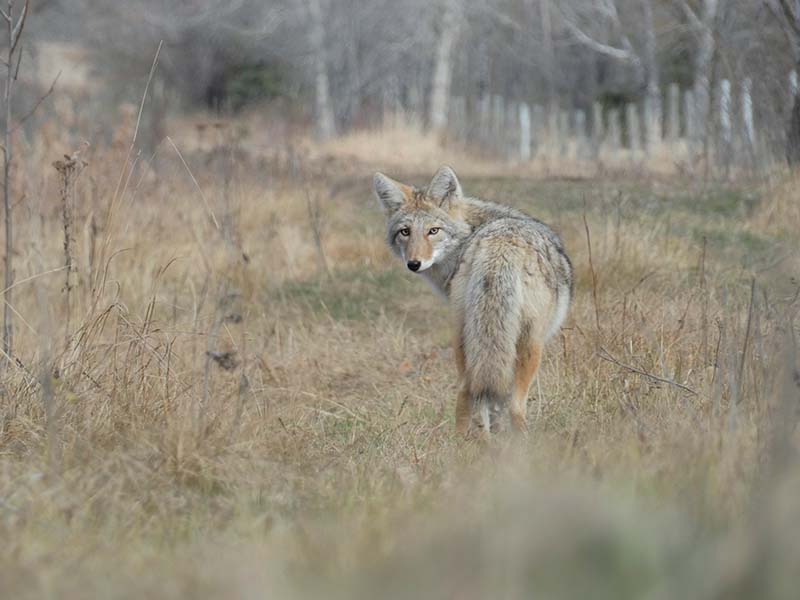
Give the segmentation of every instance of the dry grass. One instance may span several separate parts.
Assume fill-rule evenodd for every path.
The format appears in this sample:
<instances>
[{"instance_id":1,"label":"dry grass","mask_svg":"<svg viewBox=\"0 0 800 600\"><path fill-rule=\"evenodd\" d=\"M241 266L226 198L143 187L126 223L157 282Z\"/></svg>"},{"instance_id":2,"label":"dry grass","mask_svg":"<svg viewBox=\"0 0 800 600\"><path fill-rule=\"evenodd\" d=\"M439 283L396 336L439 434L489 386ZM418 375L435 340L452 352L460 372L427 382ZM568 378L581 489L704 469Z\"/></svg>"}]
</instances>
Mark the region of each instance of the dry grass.
<instances>
[{"instance_id":1,"label":"dry grass","mask_svg":"<svg viewBox=\"0 0 800 600\"><path fill-rule=\"evenodd\" d=\"M488 176L484 167L462 168L465 190L526 209L560 228L577 269L576 300L563 334L551 343L529 405L533 435L519 447L500 442L487 450L456 438L451 424L456 384L446 309L422 283L396 265L383 247L383 221L369 190L373 161L351 149L387 141L362 139L315 151L335 157L266 161L232 148L184 155L193 176L169 145L149 164L124 167L125 148L94 149L78 182L73 216L77 277L69 320L64 312L62 231L55 169L31 163L14 185L27 193L17 226L17 366L4 373L0 410L0 583L8 597L344 597L561 598L794 597L798 582L798 469L792 452L799 394L793 378L792 321L797 309L796 252L771 226L793 210L767 188L713 187L704 191L682 181L570 180ZM332 279L322 273L308 210L308 193L320 200L316 226ZM56 145L29 154L51 160L61 156ZM590 232L594 273L590 273L584 216ZM435 151L412 167L440 161Z\"/></svg>"}]
</instances>

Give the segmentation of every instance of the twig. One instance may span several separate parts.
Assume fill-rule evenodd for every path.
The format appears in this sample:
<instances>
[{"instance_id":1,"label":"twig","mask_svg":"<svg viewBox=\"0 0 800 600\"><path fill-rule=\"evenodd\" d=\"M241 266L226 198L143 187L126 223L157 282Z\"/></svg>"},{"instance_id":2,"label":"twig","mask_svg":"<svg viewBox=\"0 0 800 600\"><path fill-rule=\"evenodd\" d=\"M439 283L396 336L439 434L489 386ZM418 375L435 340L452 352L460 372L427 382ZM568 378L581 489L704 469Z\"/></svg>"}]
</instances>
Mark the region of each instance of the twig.
<instances>
[{"instance_id":1,"label":"twig","mask_svg":"<svg viewBox=\"0 0 800 600\"><path fill-rule=\"evenodd\" d=\"M10 53L14 53L20 40L22 31L25 24L28 12L29 0L25 0L20 17L18 17L16 24L13 28L10 39Z\"/></svg>"},{"instance_id":2,"label":"twig","mask_svg":"<svg viewBox=\"0 0 800 600\"><path fill-rule=\"evenodd\" d=\"M632 366L622 363L601 346L598 353L599 357L620 367L632 372L648 378L652 380L677 387L695 396L700 396L699 392L683 384L667 378L657 376Z\"/></svg>"},{"instance_id":3,"label":"twig","mask_svg":"<svg viewBox=\"0 0 800 600\"><path fill-rule=\"evenodd\" d=\"M44 276L64 270L67 266L62 266L53 269L36 274L21 280L15 281L11 288L11 289L15 288L20 285L26 283ZM7 290L0 291L0 295L4 294Z\"/></svg>"},{"instance_id":4,"label":"twig","mask_svg":"<svg viewBox=\"0 0 800 600\"><path fill-rule=\"evenodd\" d=\"M600 333L601 330L600 325L598 300L597 299L597 284L596 273L593 264L591 239L585 211L584 209L583 218L587 242L589 263L592 280L592 294L594 307L597 332Z\"/></svg>"},{"instance_id":5,"label":"twig","mask_svg":"<svg viewBox=\"0 0 800 600\"><path fill-rule=\"evenodd\" d=\"M756 282L754 276L751 281L750 299L748 313L745 336L742 353L740 359L737 380L740 390L742 387L742 382L745 362L749 341L751 334L751 329L755 298L755 294ZM737 399L737 405L741 400L741 395Z\"/></svg>"},{"instance_id":6,"label":"twig","mask_svg":"<svg viewBox=\"0 0 800 600\"><path fill-rule=\"evenodd\" d=\"M166 139L173 147L186 170L192 181L197 189L214 224L216 229L220 230L220 225L203 191L182 154L172 139L168 135Z\"/></svg>"},{"instance_id":7,"label":"twig","mask_svg":"<svg viewBox=\"0 0 800 600\"><path fill-rule=\"evenodd\" d=\"M319 201L319 198L315 195L314 199L311 198L311 194L306 187L305 193L306 197L306 203L308 216L321 269L327 279L332 279L332 277L324 250L322 240L322 218Z\"/></svg>"},{"instance_id":8,"label":"twig","mask_svg":"<svg viewBox=\"0 0 800 600\"><path fill-rule=\"evenodd\" d=\"M57 83L61 75L61 71L59 71L50 86L47 92L39 98L32 108L20 119L15 127L10 131L14 132L20 128L37 110L42 103L54 92Z\"/></svg>"}]
</instances>

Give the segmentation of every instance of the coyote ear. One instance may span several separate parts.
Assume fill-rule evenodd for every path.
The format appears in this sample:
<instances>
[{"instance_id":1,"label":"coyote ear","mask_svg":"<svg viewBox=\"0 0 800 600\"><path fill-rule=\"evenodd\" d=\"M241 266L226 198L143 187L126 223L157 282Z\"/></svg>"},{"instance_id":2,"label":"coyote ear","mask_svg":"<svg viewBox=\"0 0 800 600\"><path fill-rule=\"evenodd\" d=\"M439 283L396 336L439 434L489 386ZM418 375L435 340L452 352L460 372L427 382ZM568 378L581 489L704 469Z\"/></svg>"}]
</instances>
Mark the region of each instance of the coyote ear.
<instances>
[{"instance_id":1,"label":"coyote ear","mask_svg":"<svg viewBox=\"0 0 800 600\"><path fill-rule=\"evenodd\" d=\"M427 195L442 207L447 208L451 203L460 201L463 196L461 186L455 173L449 166L442 166L433 178L428 187Z\"/></svg>"},{"instance_id":2,"label":"coyote ear","mask_svg":"<svg viewBox=\"0 0 800 600\"><path fill-rule=\"evenodd\" d=\"M405 186L380 173L375 173L373 181L374 191L383 209L390 215L398 210L404 203L406 199L403 189Z\"/></svg>"}]
</instances>

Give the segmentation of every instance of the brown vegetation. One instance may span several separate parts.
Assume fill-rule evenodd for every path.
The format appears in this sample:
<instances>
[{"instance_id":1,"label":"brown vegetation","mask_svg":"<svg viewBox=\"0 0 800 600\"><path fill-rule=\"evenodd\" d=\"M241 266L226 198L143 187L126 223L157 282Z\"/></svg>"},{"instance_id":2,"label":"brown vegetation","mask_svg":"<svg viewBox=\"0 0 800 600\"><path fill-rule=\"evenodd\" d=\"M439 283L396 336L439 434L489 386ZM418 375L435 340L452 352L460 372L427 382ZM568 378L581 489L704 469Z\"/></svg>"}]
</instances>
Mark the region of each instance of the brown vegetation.
<instances>
[{"instance_id":1,"label":"brown vegetation","mask_svg":"<svg viewBox=\"0 0 800 600\"><path fill-rule=\"evenodd\" d=\"M446 309L427 287L393 262L382 243L382 216L370 192L372 170L395 168L379 152L371 164L354 158L350 142L265 158L229 144L179 155L180 144L163 143L155 156L125 156L126 148L91 148L82 155L89 164L76 183L71 216L74 283L65 290L62 212L53 161L70 149L52 138L24 151L47 162L15 170L14 186L26 190L17 223L15 304L17 365L3 375L0 422L0 582L8 597L320 597L529 597L535 589L547 597L791 597L798 583L798 474L792 447L798 406L794 350L798 254L778 225L796 217L796 186L698 186L687 181L607 178L596 180L492 176L489 164L460 165L465 191L521 207L559 228L573 257L578 280L574 307L562 333L551 343L529 404L531 437L522 447L500 443L486 451L454 436L452 408L456 389ZM439 165L439 153L428 153L422 174Z\"/></svg>"}]
</instances>

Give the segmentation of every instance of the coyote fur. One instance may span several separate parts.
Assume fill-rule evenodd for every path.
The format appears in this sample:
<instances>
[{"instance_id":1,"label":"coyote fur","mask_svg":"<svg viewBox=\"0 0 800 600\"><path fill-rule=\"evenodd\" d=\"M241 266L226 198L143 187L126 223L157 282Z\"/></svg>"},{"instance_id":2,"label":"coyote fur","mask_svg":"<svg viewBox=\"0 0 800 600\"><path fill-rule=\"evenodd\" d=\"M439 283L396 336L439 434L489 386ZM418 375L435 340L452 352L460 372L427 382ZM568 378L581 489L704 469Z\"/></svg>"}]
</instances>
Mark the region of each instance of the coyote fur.
<instances>
[{"instance_id":1,"label":"coyote fur","mask_svg":"<svg viewBox=\"0 0 800 600\"><path fill-rule=\"evenodd\" d=\"M455 354L460 380L456 411L456 431L467 435L472 422L486 436L501 429L505 414L510 415L512 429L527 432L526 412L529 387L539 367L545 342L558 331L566 316L572 295L573 275L572 266L558 235L543 223L514 208L465 196L452 168L442 167L424 190L397 182L380 173L374 175L374 191L387 216L387 242L392 251L405 262L408 269L423 276L449 301L455 323Z\"/></svg>"}]
</instances>

